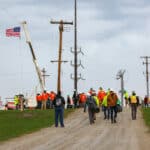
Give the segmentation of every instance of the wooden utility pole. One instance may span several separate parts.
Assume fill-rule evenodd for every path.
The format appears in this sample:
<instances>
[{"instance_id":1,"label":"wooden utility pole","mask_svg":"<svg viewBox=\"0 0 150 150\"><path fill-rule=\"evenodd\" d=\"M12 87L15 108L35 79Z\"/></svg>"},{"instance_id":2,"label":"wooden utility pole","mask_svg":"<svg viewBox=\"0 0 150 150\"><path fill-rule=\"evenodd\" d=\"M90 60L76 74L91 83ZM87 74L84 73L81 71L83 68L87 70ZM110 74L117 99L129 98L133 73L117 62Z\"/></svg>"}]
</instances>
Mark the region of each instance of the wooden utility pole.
<instances>
[{"instance_id":1,"label":"wooden utility pole","mask_svg":"<svg viewBox=\"0 0 150 150\"><path fill-rule=\"evenodd\" d=\"M148 99L149 97L149 77L148 64L150 64L148 61L148 60L150 57L150 56L144 56L140 57L145 59L145 62L143 62L143 65L146 64L146 80L147 94Z\"/></svg>"},{"instance_id":2,"label":"wooden utility pole","mask_svg":"<svg viewBox=\"0 0 150 150\"><path fill-rule=\"evenodd\" d=\"M57 88L57 92L60 91L61 91L61 63L64 62L68 62L66 61L62 61L62 34L64 30L63 24L64 26L64 24L68 25L66 24L71 25L73 25L73 22L68 22L61 20L59 21L50 21L51 24L59 24L59 47L58 56L58 60L56 61L50 61L53 62L58 62L58 73Z\"/></svg>"},{"instance_id":3,"label":"wooden utility pole","mask_svg":"<svg viewBox=\"0 0 150 150\"><path fill-rule=\"evenodd\" d=\"M47 75L46 72L45 68L44 68L41 70L43 79L44 88L46 83L45 78L51 75Z\"/></svg>"}]
</instances>

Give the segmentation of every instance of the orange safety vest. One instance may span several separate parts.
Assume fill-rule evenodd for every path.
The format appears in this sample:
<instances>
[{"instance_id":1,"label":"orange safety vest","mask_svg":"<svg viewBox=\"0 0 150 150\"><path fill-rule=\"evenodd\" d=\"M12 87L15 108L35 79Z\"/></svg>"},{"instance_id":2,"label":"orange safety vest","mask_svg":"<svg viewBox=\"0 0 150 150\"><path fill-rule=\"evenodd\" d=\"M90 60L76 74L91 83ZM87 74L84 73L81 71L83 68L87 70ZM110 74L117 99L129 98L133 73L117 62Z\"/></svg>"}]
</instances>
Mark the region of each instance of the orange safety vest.
<instances>
[{"instance_id":1,"label":"orange safety vest","mask_svg":"<svg viewBox=\"0 0 150 150\"><path fill-rule=\"evenodd\" d=\"M41 95L37 95L36 98L37 101L41 101L42 100L42 96Z\"/></svg>"},{"instance_id":2,"label":"orange safety vest","mask_svg":"<svg viewBox=\"0 0 150 150\"><path fill-rule=\"evenodd\" d=\"M49 95L47 94L49 93L42 93L42 101L44 101L48 100Z\"/></svg>"},{"instance_id":3,"label":"orange safety vest","mask_svg":"<svg viewBox=\"0 0 150 150\"><path fill-rule=\"evenodd\" d=\"M105 91L101 90L99 91L97 96L100 102L102 102L104 98L106 95Z\"/></svg>"},{"instance_id":4,"label":"orange safety vest","mask_svg":"<svg viewBox=\"0 0 150 150\"><path fill-rule=\"evenodd\" d=\"M54 92L50 92L49 95L51 101L53 101L55 99L56 95Z\"/></svg>"},{"instance_id":5,"label":"orange safety vest","mask_svg":"<svg viewBox=\"0 0 150 150\"><path fill-rule=\"evenodd\" d=\"M84 94L80 94L80 102L83 103L86 101L86 95Z\"/></svg>"}]
</instances>

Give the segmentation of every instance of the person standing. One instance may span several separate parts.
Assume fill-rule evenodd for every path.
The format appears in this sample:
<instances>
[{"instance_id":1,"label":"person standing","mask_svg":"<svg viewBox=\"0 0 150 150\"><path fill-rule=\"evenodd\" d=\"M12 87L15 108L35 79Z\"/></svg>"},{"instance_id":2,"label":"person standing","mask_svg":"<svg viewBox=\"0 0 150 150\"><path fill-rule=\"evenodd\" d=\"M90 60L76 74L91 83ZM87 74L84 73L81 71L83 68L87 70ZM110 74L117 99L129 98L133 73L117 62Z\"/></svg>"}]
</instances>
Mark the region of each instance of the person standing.
<instances>
[{"instance_id":1,"label":"person standing","mask_svg":"<svg viewBox=\"0 0 150 150\"><path fill-rule=\"evenodd\" d=\"M47 92L46 91L45 89L44 92L42 94L42 104L41 108L42 110L46 110L46 104L49 96Z\"/></svg>"},{"instance_id":2,"label":"person standing","mask_svg":"<svg viewBox=\"0 0 150 150\"><path fill-rule=\"evenodd\" d=\"M117 107L117 102L118 98L116 93L111 89L110 90L110 94L109 94L107 99L108 105L109 108L110 106L111 118L111 123L116 123L117 113L117 109L116 105Z\"/></svg>"},{"instance_id":3,"label":"person standing","mask_svg":"<svg viewBox=\"0 0 150 150\"><path fill-rule=\"evenodd\" d=\"M78 102L78 96L76 91L74 91L72 98L74 104L74 108L77 108Z\"/></svg>"},{"instance_id":4,"label":"person standing","mask_svg":"<svg viewBox=\"0 0 150 150\"><path fill-rule=\"evenodd\" d=\"M147 94L144 98L144 105L146 109L148 106L148 97Z\"/></svg>"},{"instance_id":5,"label":"person standing","mask_svg":"<svg viewBox=\"0 0 150 150\"><path fill-rule=\"evenodd\" d=\"M23 111L24 109L24 95L23 94L19 94L18 99L19 97L20 106L20 110Z\"/></svg>"},{"instance_id":6,"label":"person standing","mask_svg":"<svg viewBox=\"0 0 150 150\"><path fill-rule=\"evenodd\" d=\"M56 96L53 102L54 108L55 106L55 127L58 127L58 123L60 122L61 127L64 127L64 120L63 122L64 118L64 109L65 101L63 96L61 96L61 91L59 91Z\"/></svg>"},{"instance_id":7,"label":"person standing","mask_svg":"<svg viewBox=\"0 0 150 150\"><path fill-rule=\"evenodd\" d=\"M37 109L41 109L42 101L42 95L41 97L40 93L37 93L36 97L37 105Z\"/></svg>"},{"instance_id":8,"label":"person standing","mask_svg":"<svg viewBox=\"0 0 150 150\"><path fill-rule=\"evenodd\" d=\"M20 109L19 108L19 99L18 95L15 95L14 98L14 103L16 107L16 110Z\"/></svg>"},{"instance_id":9,"label":"person standing","mask_svg":"<svg viewBox=\"0 0 150 150\"><path fill-rule=\"evenodd\" d=\"M50 104L50 108L53 109L53 100L55 99L56 95L57 94L53 91L52 90L49 94Z\"/></svg>"},{"instance_id":10,"label":"person standing","mask_svg":"<svg viewBox=\"0 0 150 150\"><path fill-rule=\"evenodd\" d=\"M137 108L139 102L138 97L137 97L135 92L133 90L132 94L129 99L131 107L131 114L132 120L136 120Z\"/></svg>"}]
</instances>

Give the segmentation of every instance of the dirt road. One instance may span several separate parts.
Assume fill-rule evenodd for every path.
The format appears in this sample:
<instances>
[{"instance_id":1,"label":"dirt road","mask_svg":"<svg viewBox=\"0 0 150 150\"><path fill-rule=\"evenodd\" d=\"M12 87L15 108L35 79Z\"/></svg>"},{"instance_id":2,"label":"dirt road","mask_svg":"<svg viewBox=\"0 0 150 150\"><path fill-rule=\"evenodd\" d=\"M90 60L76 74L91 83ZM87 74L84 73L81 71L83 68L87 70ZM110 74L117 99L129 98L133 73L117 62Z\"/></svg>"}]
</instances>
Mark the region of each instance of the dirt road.
<instances>
[{"instance_id":1,"label":"dirt road","mask_svg":"<svg viewBox=\"0 0 150 150\"><path fill-rule=\"evenodd\" d=\"M83 110L79 109L68 117L65 121L65 128L60 128L50 127L42 130L38 132L27 135L11 140L0 145L0 150L44 150L91 150L150 150L150 134L148 130L144 124L140 111L138 110L137 120L132 121L130 115L130 109L125 108L123 112L118 114L117 123L112 125L109 120L103 120L103 113L101 112L97 114L97 118L95 124L89 126L88 114L83 112Z\"/></svg>"}]
</instances>

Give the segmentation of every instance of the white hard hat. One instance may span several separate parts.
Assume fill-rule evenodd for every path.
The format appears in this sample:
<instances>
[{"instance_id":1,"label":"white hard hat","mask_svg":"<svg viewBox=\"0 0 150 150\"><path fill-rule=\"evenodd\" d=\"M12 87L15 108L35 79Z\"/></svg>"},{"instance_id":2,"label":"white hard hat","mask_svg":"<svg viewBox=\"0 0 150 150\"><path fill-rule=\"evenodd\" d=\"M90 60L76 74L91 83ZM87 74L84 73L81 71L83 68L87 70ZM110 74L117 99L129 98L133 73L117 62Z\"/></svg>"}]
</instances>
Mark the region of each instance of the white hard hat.
<instances>
[{"instance_id":1,"label":"white hard hat","mask_svg":"<svg viewBox=\"0 0 150 150\"><path fill-rule=\"evenodd\" d=\"M110 91L114 91L111 87L110 90Z\"/></svg>"},{"instance_id":2,"label":"white hard hat","mask_svg":"<svg viewBox=\"0 0 150 150\"><path fill-rule=\"evenodd\" d=\"M91 96L91 94L89 92L85 95L90 96Z\"/></svg>"}]
</instances>

